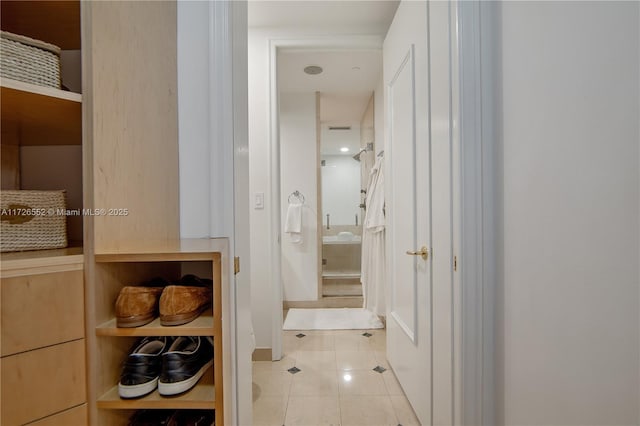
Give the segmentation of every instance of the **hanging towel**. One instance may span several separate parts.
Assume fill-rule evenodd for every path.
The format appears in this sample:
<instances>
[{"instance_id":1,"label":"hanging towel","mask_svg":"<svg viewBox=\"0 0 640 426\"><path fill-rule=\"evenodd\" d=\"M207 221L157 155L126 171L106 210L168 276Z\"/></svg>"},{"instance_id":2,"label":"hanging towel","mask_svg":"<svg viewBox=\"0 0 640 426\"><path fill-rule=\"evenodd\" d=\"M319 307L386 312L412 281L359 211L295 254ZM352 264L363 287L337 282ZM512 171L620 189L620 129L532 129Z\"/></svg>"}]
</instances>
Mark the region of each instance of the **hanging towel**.
<instances>
[{"instance_id":1,"label":"hanging towel","mask_svg":"<svg viewBox=\"0 0 640 426\"><path fill-rule=\"evenodd\" d=\"M284 230L289 236L292 243L300 244L302 241L302 210L303 204L299 203L291 203L288 207Z\"/></svg>"},{"instance_id":2,"label":"hanging towel","mask_svg":"<svg viewBox=\"0 0 640 426\"><path fill-rule=\"evenodd\" d=\"M362 249L362 261L361 278L363 294L363 307L380 316L386 316L385 297L386 276L385 227L385 219L384 208L385 204L384 193L384 160L379 156L370 172L370 176L366 199L367 208L363 222Z\"/></svg>"}]
</instances>

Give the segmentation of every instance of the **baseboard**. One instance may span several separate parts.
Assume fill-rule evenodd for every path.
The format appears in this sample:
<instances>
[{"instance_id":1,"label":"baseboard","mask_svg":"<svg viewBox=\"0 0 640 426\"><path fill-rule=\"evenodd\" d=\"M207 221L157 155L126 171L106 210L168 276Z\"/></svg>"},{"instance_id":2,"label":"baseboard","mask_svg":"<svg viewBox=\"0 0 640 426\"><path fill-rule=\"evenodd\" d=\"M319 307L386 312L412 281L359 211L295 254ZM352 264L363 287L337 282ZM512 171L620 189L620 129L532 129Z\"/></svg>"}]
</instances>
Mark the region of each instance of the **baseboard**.
<instances>
[{"instance_id":1,"label":"baseboard","mask_svg":"<svg viewBox=\"0 0 640 426\"><path fill-rule=\"evenodd\" d=\"M363 305L363 297L354 296L346 296L344 297L323 297L322 299L315 301L283 301L283 309L300 308L361 308Z\"/></svg>"},{"instance_id":2,"label":"baseboard","mask_svg":"<svg viewBox=\"0 0 640 426\"><path fill-rule=\"evenodd\" d=\"M253 351L252 357L252 361L272 361L272 348L258 348Z\"/></svg>"}]
</instances>

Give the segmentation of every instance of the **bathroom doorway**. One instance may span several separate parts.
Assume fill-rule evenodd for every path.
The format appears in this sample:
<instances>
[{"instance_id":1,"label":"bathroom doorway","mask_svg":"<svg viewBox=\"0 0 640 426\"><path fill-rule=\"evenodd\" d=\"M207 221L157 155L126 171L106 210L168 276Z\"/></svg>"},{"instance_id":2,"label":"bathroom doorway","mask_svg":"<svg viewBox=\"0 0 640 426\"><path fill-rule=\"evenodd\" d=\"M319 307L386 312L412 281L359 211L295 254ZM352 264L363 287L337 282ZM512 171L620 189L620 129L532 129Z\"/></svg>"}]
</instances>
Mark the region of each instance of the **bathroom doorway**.
<instances>
[{"instance_id":1,"label":"bathroom doorway","mask_svg":"<svg viewBox=\"0 0 640 426\"><path fill-rule=\"evenodd\" d=\"M349 104L343 96L320 96L321 120L320 149L321 157L322 237L322 265L321 298L339 298L359 298L358 302L362 305L362 225L366 210L366 187L374 153L374 92L370 93L365 111L360 118L359 122L345 123L345 116L337 115L331 120L325 111L335 111L335 106ZM358 98L358 104L351 106L352 114L357 114L361 107L362 102Z\"/></svg>"},{"instance_id":2,"label":"bathroom doorway","mask_svg":"<svg viewBox=\"0 0 640 426\"><path fill-rule=\"evenodd\" d=\"M281 272L283 287L283 308L359 308L363 306L363 289L361 281L362 247L362 225L366 212L366 194L370 170L375 160L376 151L382 151L382 137L376 138L376 131L382 128L382 108L376 116L377 104L382 102L382 52L380 47L295 47L279 47L276 52L278 119L282 241L281 248ZM298 228L288 228L292 208L300 209Z\"/></svg>"}]
</instances>

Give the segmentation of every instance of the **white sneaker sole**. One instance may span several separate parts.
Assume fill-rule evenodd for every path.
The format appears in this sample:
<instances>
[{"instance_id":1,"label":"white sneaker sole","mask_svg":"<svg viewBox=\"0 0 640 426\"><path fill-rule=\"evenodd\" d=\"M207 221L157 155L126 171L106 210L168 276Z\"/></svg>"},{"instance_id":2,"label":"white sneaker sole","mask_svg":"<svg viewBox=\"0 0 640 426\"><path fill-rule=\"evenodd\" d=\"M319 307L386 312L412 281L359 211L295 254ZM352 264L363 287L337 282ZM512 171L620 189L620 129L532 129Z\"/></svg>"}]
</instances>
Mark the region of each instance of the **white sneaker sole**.
<instances>
[{"instance_id":1,"label":"white sneaker sole","mask_svg":"<svg viewBox=\"0 0 640 426\"><path fill-rule=\"evenodd\" d=\"M185 392L195 386L199 380L204 374L213 364L213 359L206 364L192 377L181 382L165 383L158 381L158 392L162 395L166 396L179 394Z\"/></svg>"},{"instance_id":2,"label":"white sneaker sole","mask_svg":"<svg viewBox=\"0 0 640 426\"><path fill-rule=\"evenodd\" d=\"M136 385L122 385L120 382L118 385L118 389L120 397L125 398L134 398L142 396L150 393L155 390L158 385L158 377L149 382Z\"/></svg>"}]
</instances>

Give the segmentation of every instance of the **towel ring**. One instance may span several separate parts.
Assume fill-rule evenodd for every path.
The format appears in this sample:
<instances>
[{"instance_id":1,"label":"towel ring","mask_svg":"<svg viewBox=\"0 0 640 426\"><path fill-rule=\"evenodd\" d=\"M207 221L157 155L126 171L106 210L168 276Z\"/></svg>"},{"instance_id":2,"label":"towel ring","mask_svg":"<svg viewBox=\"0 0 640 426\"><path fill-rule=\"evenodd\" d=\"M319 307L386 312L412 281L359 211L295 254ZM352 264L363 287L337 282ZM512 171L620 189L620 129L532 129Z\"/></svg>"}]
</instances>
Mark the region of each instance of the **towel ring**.
<instances>
[{"instance_id":1,"label":"towel ring","mask_svg":"<svg viewBox=\"0 0 640 426\"><path fill-rule=\"evenodd\" d=\"M291 203L291 199L292 197L296 197L303 205L305 201L305 199L304 195L297 190L295 191L289 195L288 200L289 205Z\"/></svg>"}]
</instances>

